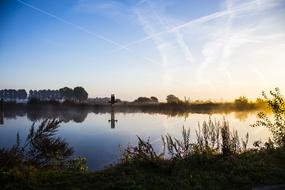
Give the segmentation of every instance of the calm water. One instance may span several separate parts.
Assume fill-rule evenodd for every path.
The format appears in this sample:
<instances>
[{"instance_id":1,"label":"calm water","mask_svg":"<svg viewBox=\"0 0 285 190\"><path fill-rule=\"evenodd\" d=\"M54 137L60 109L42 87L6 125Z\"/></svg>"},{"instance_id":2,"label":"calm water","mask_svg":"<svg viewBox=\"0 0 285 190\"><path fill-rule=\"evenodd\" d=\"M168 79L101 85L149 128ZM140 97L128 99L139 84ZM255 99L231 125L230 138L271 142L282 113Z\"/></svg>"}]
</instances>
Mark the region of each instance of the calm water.
<instances>
[{"instance_id":1,"label":"calm water","mask_svg":"<svg viewBox=\"0 0 285 190\"><path fill-rule=\"evenodd\" d=\"M63 138L74 148L75 156L83 156L87 158L88 166L90 170L99 170L110 164L117 163L121 150L129 144L134 145L137 141L136 135L145 138L150 137L151 142L155 145L156 149L160 149L161 145L161 136L168 133L176 137L180 137L181 131L183 126L191 129L191 135L194 142L196 136L195 132L198 128L198 122L202 122L209 119L210 116L212 120L222 121L223 117L230 122L230 127L238 130L240 137L245 137L246 133L249 132L249 147L254 141L259 140L263 141L267 140L270 135L267 129L263 127L253 128L248 126L256 121L256 112L234 112L227 114L201 114L195 113L181 114L181 116L171 116L163 114L154 114L137 112L132 114L131 112L125 113L120 112L111 114L107 112L103 113L72 111L61 112L59 118L64 120L57 134L59 136ZM21 112L16 114L4 115L4 124L0 126L0 147L11 147L16 141L16 133L19 132L23 143L33 122L40 123L46 117L50 118L52 113L43 115L39 118L39 113L29 113ZM113 121L110 121L112 117Z\"/></svg>"}]
</instances>

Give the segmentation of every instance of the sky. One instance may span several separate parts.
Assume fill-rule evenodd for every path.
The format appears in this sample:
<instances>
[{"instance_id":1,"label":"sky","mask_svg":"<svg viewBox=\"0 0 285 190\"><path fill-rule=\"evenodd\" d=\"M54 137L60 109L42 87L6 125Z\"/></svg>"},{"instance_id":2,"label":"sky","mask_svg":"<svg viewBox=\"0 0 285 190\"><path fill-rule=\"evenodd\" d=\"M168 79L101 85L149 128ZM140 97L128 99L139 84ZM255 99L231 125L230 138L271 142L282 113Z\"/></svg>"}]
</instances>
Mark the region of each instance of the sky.
<instances>
[{"instance_id":1,"label":"sky","mask_svg":"<svg viewBox=\"0 0 285 190\"><path fill-rule=\"evenodd\" d=\"M119 99L132 100L140 96L156 96L163 102L168 94L174 94L181 98L188 97L193 100L231 100L242 95L252 98L260 97L263 90L267 91L279 87L281 91L285 91L285 0L142 0L13 0L0 0L0 89L10 88L15 89L58 89L65 86L71 87L82 86L86 89L90 97L105 97L114 92Z\"/></svg>"}]
</instances>

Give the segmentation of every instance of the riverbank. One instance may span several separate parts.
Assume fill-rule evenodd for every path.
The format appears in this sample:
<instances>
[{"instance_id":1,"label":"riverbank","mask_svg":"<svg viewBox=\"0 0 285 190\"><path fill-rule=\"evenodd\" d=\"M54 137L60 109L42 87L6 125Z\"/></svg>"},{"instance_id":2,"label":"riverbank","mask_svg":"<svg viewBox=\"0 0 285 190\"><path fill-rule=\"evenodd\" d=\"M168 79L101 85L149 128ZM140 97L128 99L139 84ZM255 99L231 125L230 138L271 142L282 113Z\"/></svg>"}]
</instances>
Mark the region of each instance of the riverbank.
<instances>
[{"instance_id":1,"label":"riverbank","mask_svg":"<svg viewBox=\"0 0 285 190\"><path fill-rule=\"evenodd\" d=\"M212 105L186 105L184 106L172 104L164 104L166 103L152 105L144 104L120 104L112 106L108 105L96 105L74 104L70 104L48 103L32 105L22 104L6 103L4 107L5 107L4 112L2 112L0 116L5 124L4 118L9 119L17 118L18 117L27 116L29 120L33 122L46 119L50 119L57 118L65 122L72 121L79 123L83 122L86 118L88 114L92 113L97 114L116 114L121 113L125 114L130 113L140 113L153 114L166 115L170 117L179 117L188 118L192 114L223 114L227 115L232 113L240 115L246 118L250 114L265 110L264 108L256 106L252 106L245 109L236 109L234 105L226 105L222 104Z\"/></svg>"},{"instance_id":2,"label":"riverbank","mask_svg":"<svg viewBox=\"0 0 285 190\"><path fill-rule=\"evenodd\" d=\"M112 105L113 111L120 112L138 112L159 113L173 115L181 113L189 112L196 113L226 113L234 111L246 111L263 110L267 107L265 103L259 103L253 102L240 105L233 102L219 103L221 102L210 102L190 103L186 103L182 102L178 103L142 103L126 102L123 102ZM3 107L5 111L21 110L26 111L35 109L40 110L47 111L51 109L56 110L86 110L103 113L112 112L110 104L89 104L91 103L64 101L66 102L50 101L37 101L29 103L25 104L23 103L9 102L5 102Z\"/></svg>"},{"instance_id":3,"label":"riverbank","mask_svg":"<svg viewBox=\"0 0 285 190\"><path fill-rule=\"evenodd\" d=\"M251 189L256 186L281 184L285 182L285 153L284 149L279 148L275 149L250 150L239 155L224 157L220 155L197 155L179 160L134 161L120 164L115 166L111 166L100 172L89 172L85 173L75 172L66 172L59 170L41 169L29 168L25 170L12 170L7 172L1 171L0 176L0 182L2 185L2 189L117 189L170 189L210 189Z\"/></svg>"}]
</instances>

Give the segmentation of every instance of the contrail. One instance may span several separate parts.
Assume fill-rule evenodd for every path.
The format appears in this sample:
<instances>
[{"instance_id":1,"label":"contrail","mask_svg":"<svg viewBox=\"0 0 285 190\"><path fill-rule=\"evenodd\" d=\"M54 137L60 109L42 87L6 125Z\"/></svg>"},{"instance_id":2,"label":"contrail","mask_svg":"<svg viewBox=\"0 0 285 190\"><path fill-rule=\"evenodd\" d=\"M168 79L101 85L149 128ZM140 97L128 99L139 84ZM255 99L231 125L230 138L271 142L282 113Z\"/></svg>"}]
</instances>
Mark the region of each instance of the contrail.
<instances>
[{"instance_id":1,"label":"contrail","mask_svg":"<svg viewBox=\"0 0 285 190\"><path fill-rule=\"evenodd\" d=\"M70 22L55 15L43 10L32 5L22 1L23 0L16 0L20 3L35 10L51 17L57 20L66 24L74 27L80 30L88 33L111 44L124 49L128 49L118 43L103 36L93 32L80 26Z\"/></svg>"},{"instance_id":2,"label":"contrail","mask_svg":"<svg viewBox=\"0 0 285 190\"><path fill-rule=\"evenodd\" d=\"M169 29L170 30L163 31L147 36L146 37L129 43L123 46L124 48L128 48L130 46L141 43L150 39L169 33L175 32L175 31L186 27L193 26L200 24L219 18L226 16L231 15L231 14L253 9L258 5L258 1L260 4L261 2L256 0L248 3L245 3L234 9L229 10L219 11L209 15L205 16L199 18L174 27ZM263 3L268 1L262 1L262 3ZM118 49L116 50L121 50L119 49Z\"/></svg>"},{"instance_id":3,"label":"contrail","mask_svg":"<svg viewBox=\"0 0 285 190\"><path fill-rule=\"evenodd\" d=\"M68 21L64 19L46 11L32 5L21 0L16 0L20 3L24 5L41 13L51 17L63 23L71 26L77 29L87 33L96 37L97 38L102 40L119 48L122 49L135 53L132 50L127 47L123 46L123 45L105 37L101 35L91 31L81 26ZM151 59L146 57L141 57L145 60L149 62L157 64L154 60Z\"/></svg>"}]
</instances>

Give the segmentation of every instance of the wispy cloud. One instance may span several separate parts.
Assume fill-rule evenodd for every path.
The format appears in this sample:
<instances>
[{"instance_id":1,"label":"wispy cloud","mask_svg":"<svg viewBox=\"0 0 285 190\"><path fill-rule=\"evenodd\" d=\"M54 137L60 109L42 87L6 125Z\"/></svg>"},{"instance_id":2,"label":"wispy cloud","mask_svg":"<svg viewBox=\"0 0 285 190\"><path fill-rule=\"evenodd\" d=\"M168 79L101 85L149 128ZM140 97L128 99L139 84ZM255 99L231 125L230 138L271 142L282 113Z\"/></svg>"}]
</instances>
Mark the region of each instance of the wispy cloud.
<instances>
[{"instance_id":1,"label":"wispy cloud","mask_svg":"<svg viewBox=\"0 0 285 190\"><path fill-rule=\"evenodd\" d=\"M273 0L254 0L237 6L237 7L220 11L211 14L206 16L201 17L197 19L189 21L185 23L177 25L166 30L154 33L145 37L129 43L124 46L127 47L147 41L160 36L175 32L178 30L185 28L195 27L198 25L204 24L210 21L224 17L226 17L230 16L234 14L238 14L242 15L243 14L248 13L257 9L261 10L262 9L268 9L273 7L279 4L280 0L275 1ZM149 1L144 1L147 2Z\"/></svg>"},{"instance_id":2,"label":"wispy cloud","mask_svg":"<svg viewBox=\"0 0 285 190\"><path fill-rule=\"evenodd\" d=\"M244 14L247 18L251 18L258 19L259 25L263 22L255 16L264 11L272 8L278 5L277 1L252 1L243 5L238 8L234 7L234 0L227 0L226 5L227 9L224 11L231 13L225 18L225 22L217 25L212 28L212 36L205 44L202 50L204 58L204 60L199 68L197 72L197 78L198 82L207 84L211 85L216 80L211 77L204 77L210 73L205 72L208 69L209 65L213 65L218 68L217 73L219 76L223 75L226 77L221 77L222 80L226 80L230 86L234 85L235 83L239 83L244 80L238 80L234 81L231 75L230 66L237 61L236 59L242 60L246 62L242 57L233 56L236 52L240 51L239 48L250 45L250 46L254 47L251 51L253 52L261 46L263 46L259 44L267 38L264 34L260 34L262 31L257 24L253 25L252 24L248 25L246 23L248 22L244 16ZM264 78L261 72L259 72L257 77ZM237 26L237 24L244 24L246 27ZM211 67L212 68L211 72L215 71L215 69ZM259 34L259 39L255 38ZM253 75L257 73L252 72ZM253 70L258 70L254 68Z\"/></svg>"},{"instance_id":3,"label":"wispy cloud","mask_svg":"<svg viewBox=\"0 0 285 190\"><path fill-rule=\"evenodd\" d=\"M160 11L146 0L134 9L139 22L147 36L129 43L124 47L137 46L147 41L152 41L159 53L161 60L161 64L164 71L163 80L165 85L170 85L177 89L177 85L182 88L191 86L191 83L207 85L209 87L222 84L231 88L237 85L244 85L255 77L258 84L265 79L264 72L259 69L258 61L263 58L258 57L254 57L259 50L264 49L268 51L264 54L272 54L276 55L276 48L281 42L285 40L282 31L283 26L279 26L283 19L278 14L271 14L275 9L282 6L284 2L277 0L258 0L248 1L226 0L224 5L225 9L181 24L182 21L176 18L171 18L166 12ZM285 56L282 56L281 60L285 60ZM244 78L240 76L244 71ZM246 70L240 71L241 67ZM270 28L275 28L271 31L270 32ZM236 76L237 71L240 75ZM267 64L264 68L268 68Z\"/></svg>"}]
</instances>

